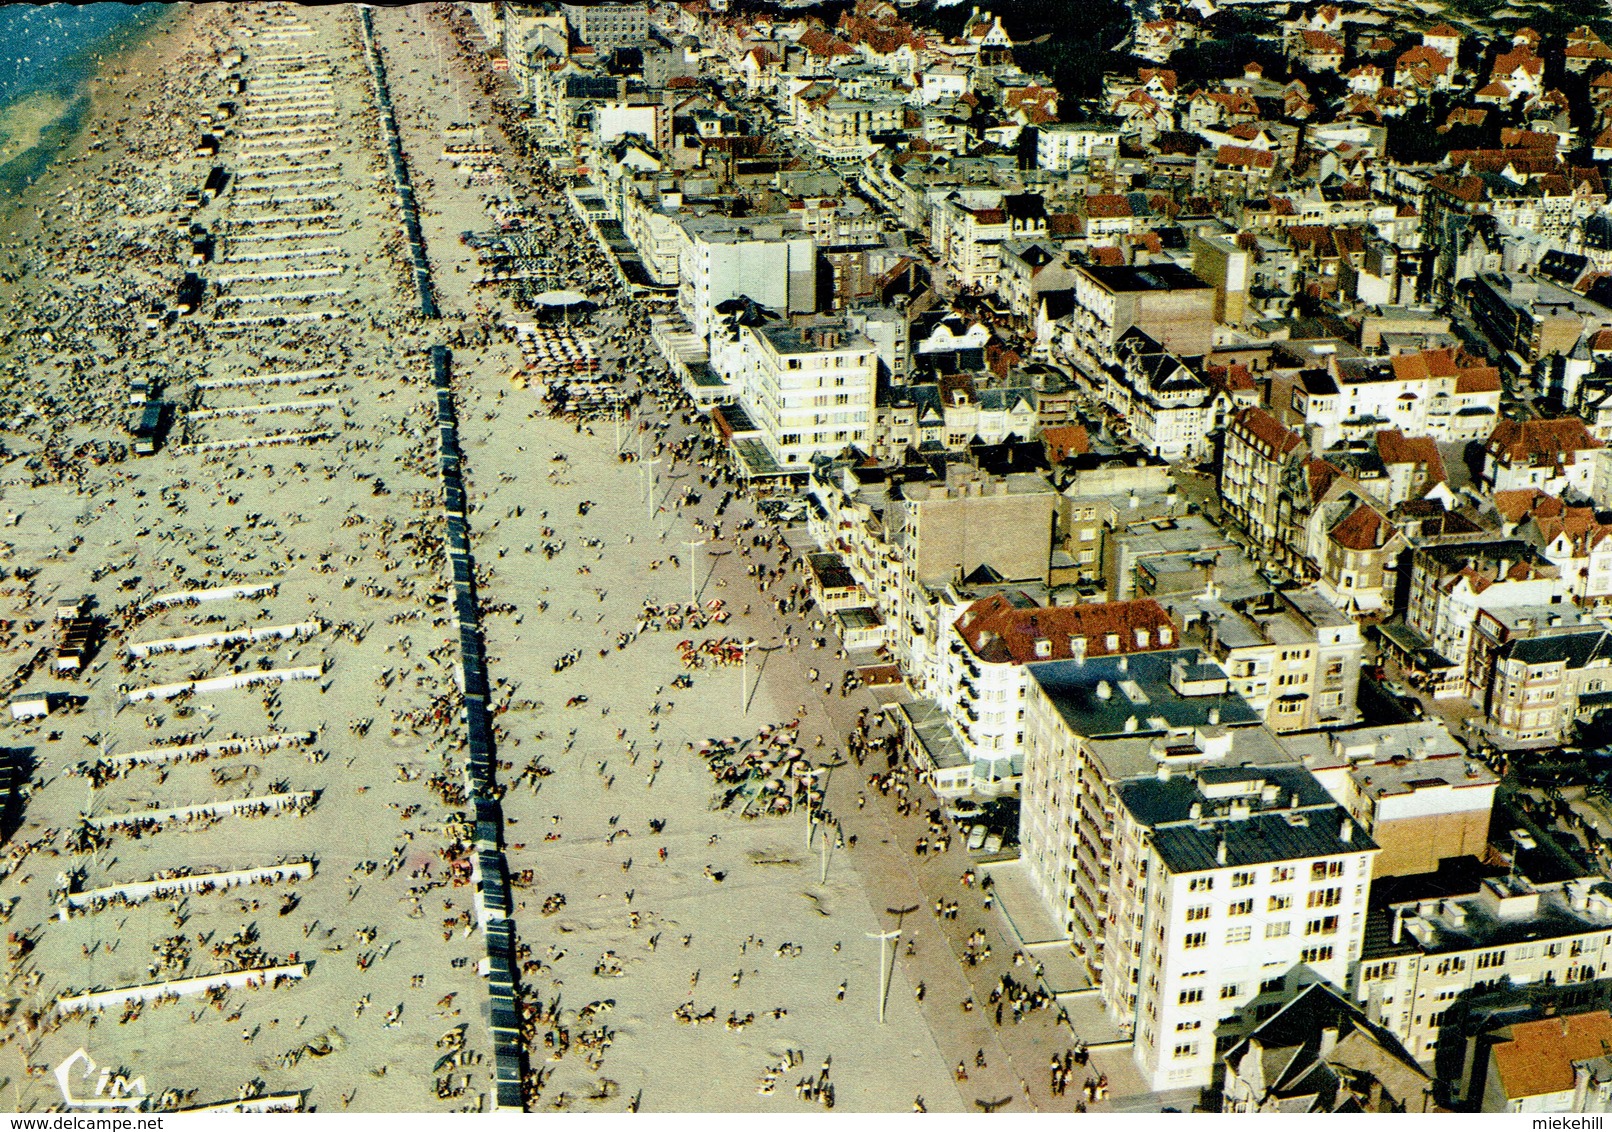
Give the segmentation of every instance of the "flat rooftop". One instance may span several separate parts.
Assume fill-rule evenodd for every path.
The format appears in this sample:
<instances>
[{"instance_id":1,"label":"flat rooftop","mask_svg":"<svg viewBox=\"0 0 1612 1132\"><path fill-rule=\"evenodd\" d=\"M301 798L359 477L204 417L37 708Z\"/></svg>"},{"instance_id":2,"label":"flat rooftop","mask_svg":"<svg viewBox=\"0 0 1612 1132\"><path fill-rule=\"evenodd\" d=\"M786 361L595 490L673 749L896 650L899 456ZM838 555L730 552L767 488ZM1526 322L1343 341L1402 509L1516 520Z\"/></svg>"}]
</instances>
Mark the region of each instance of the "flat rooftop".
<instances>
[{"instance_id":1,"label":"flat rooftop","mask_svg":"<svg viewBox=\"0 0 1612 1132\"><path fill-rule=\"evenodd\" d=\"M858 350L871 351L874 345L865 335L852 329L844 322L823 323L800 327L778 322L755 328L755 332L765 337L779 355L853 351Z\"/></svg>"},{"instance_id":2,"label":"flat rooftop","mask_svg":"<svg viewBox=\"0 0 1612 1132\"><path fill-rule=\"evenodd\" d=\"M1055 661L1028 665L1028 672L1075 734L1090 737L1154 733L1208 726L1237 726L1259 722L1259 717L1231 687L1225 671L1195 649L1177 649L1110 658Z\"/></svg>"},{"instance_id":3,"label":"flat rooftop","mask_svg":"<svg viewBox=\"0 0 1612 1132\"><path fill-rule=\"evenodd\" d=\"M1167 291L1205 289L1212 286L1185 268L1170 263L1154 263L1144 266L1085 266L1080 269L1107 290L1113 292Z\"/></svg>"},{"instance_id":4,"label":"flat rooftop","mask_svg":"<svg viewBox=\"0 0 1612 1132\"><path fill-rule=\"evenodd\" d=\"M1263 727L1230 727L1205 725L1147 736L1125 734L1089 740L1087 747L1102 776L1109 781L1120 781L1157 775L1161 765L1167 764L1180 773L1189 774L1196 768L1215 765L1229 765L1260 768L1299 765L1299 758L1275 734Z\"/></svg>"},{"instance_id":5,"label":"flat rooftop","mask_svg":"<svg viewBox=\"0 0 1612 1132\"><path fill-rule=\"evenodd\" d=\"M1305 768L1291 765L1261 768L1229 767L1203 769L1192 775L1142 778L1122 786L1119 799L1136 821L1153 829L1153 845L1171 872L1180 873L1369 851L1377 847Z\"/></svg>"}]
</instances>

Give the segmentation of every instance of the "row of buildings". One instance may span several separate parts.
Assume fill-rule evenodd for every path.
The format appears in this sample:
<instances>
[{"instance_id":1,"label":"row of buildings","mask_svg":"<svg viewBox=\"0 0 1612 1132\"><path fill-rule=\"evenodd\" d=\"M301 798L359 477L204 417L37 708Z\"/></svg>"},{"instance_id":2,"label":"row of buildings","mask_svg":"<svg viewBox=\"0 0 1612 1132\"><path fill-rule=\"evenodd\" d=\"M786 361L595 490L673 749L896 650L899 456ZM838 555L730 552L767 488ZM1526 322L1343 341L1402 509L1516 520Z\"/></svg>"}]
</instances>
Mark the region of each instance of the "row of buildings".
<instances>
[{"instance_id":1,"label":"row of buildings","mask_svg":"<svg viewBox=\"0 0 1612 1132\"><path fill-rule=\"evenodd\" d=\"M853 655L900 666L905 753L943 799L1018 799L1021 865L1155 1091L1205 1087L1225 1111L1601 1110L1612 921L1612 820L1588 780L1554 795L1499 776L1589 727L1612 701L1612 548L1607 446L1612 434L1612 228L1603 177L1612 156L1612 54L1592 27L1544 37L1510 16L1483 27L1428 18L1410 6L1169 4L1135 23L1095 97L1076 100L1017 61L1010 27L976 8L944 34L893 4L862 0L836 16L737 14L718 1L646 5L471 4L494 60L518 85L544 149L633 288L659 307L654 336L756 492L797 491L808 501L811 593Z\"/></svg>"}]
</instances>

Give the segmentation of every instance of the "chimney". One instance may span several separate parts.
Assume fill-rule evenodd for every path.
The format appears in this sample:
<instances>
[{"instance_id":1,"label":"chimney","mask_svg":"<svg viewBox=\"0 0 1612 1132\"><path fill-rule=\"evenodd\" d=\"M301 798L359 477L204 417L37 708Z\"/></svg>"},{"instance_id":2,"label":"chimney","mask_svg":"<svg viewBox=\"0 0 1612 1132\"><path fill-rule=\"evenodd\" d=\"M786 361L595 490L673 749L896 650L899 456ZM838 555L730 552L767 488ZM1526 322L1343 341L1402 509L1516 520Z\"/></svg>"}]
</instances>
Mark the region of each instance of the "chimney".
<instances>
[{"instance_id":1,"label":"chimney","mask_svg":"<svg viewBox=\"0 0 1612 1132\"><path fill-rule=\"evenodd\" d=\"M1391 941L1395 945L1400 944L1403 935L1404 909L1394 909Z\"/></svg>"},{"instance_id":2,"label":"chimney","mask_svg":"<svg viewBox=\"0 0 1612 1132\"><path fill-rule=\"evenodd\" d=\"M1228 855L1227 844L1223 836L1217 840L1216 855L1217 863L1223 866L1228 863Z\"/></svg>"},{"instance_id":3,"label":"chimney","mask_svg":"<svg viewBox=\"0 0 1612 1132\"><path fill-rule=\"evenodd\" d=\"M1099 701L1106 701L1110 699L1112 694L1112 690L1110 684L1106 681L1099 681L1094 693Z\"/></svg>"},{"instance_id":4,"label":"chimney","mask_svg":"<svg viewBox=\"0 0 1612 1132\"><path fill-rule=\"evenodd\" d=\"M1190 807L1189 814L1192 819L1199 819L1202 815L1202 806L1201 802L1193 802Z\"/></svg>"},{"instance_id":5,"label":"chimney","mask_svg":"<svg viewBox=\"0 0 1612 1132\"><path fill-rule=\"evenodd\" d=\"M1339 1037L1339 1030L1336 1025L1324 1027L1320 1033L1320 1043L1318 1053L1318 1060L1325 1060L1335 1048Z\"/></svg>"},{"instance_id":6,"label":"chimney","mask_svg":"<svg viewBox=\"0 0 1612 1132\"><path fill-rule=\"evenodd\" d=\"M1220 721L1220 711L1218 706L1214 706L1209 709L1208 718L1209 725L1218 725Z\"/></svg>"},{"instance_id":7,"label":"chimney","mask_svg":"<svg viewBox=\"0 0 1612 1132\"><path fill-rule=\"evenodd\" d=\"M1353 822L1347 816L1342 819L1340 827L1340 841L1346 844L1352 842L1353 828Z\"/></svg>"}]
</instances>

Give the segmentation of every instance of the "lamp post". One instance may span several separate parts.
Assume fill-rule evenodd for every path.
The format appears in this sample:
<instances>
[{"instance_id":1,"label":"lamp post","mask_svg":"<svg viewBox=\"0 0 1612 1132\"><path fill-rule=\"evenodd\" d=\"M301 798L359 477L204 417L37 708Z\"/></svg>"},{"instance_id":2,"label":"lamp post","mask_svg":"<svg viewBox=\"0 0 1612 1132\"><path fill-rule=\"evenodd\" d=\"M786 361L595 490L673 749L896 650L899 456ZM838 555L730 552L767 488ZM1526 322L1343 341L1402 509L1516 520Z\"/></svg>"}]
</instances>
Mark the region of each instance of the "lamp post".
<instances>
[{"instance_id":1,"label":"lamp post","mask_svg":"<svg viewBox=\"0 0 1612 1132\"><path fill-rule=\"evenodd\" d=\"M747 675L747 666L748 652L751 648L758 647L760 642L755 640L751 640L737 646L741 653L741 714L747 717L749 693Z\"/></svg>"},{"instance_id":2,"label":"lamp post","mask_svg":"<svg viewBox=\"0 0 1612 1132\"><path fill-rule=\"evenodd\" d=\"M698 600L697 579L697 572L694 551L699 547L706 545L706 539L691 541L686 539L682 544L689 548L690 556L689 564L690 568L691 604L695 604Z\"/></svg>"},{"instance_id":3,"label":"lamp post","mask_svg":"<svg viewBox=\"0 0 1612 1132\"><path fill-rule=\"evenodd\" d=\"M891 959L887 962L885 956L885 943L894 941L900 937L902 930L898 928L883 932L866 932L867 938L880 940L879 971L879 992L877 1018L880 1024L884 1024L888 984L889 966L893 964L893 951Z\"/></svg>"},{"instance_id":4,"label":"lamp post","mask_svg":"<svg viewBox=\"0 0 1612 1132\"><path fill-rule=\"evenodd\" d=\"M654 490L655 482L654 469L662 460L657 457L639 464L643 471L645 482L646 514L649 522L654 523Z\"/></svg>"}]
</instances>

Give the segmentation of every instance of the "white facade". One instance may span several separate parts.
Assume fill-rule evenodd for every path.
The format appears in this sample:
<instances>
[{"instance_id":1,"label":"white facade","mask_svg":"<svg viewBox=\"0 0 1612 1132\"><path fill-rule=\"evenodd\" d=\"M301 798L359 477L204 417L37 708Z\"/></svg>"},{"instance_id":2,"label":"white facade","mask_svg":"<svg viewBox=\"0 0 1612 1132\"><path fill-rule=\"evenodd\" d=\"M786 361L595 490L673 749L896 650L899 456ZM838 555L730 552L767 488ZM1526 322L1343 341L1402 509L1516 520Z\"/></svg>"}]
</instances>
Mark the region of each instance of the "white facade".
<instances>
[{"instance_id":1,"label":"white facade","mask_svg":"<svg viewBox=\"0 0 1612 1132\"><path fill-rule=\"evenodd\" d=\"M710 230L685 224L689 239L679 255L679 307L698 336L708 336L717 304L745 296L776 314L790 312L792 292L801 291L800 278L815 281L815 246L810 237L771 236L741 228Z\"/></svg>"},{"instance_id":2,"label":"white facade","mask_svg":"<svg viewBox=\"0 0 1612 1132\"><path fill-rule=\"evenodd\" d=\"M656 145L659 138L659 120L666 112L664 107L655 104L647 105L634 105L623 102L605 102L594 107L594 126L597 137L596 144L602 147L616 138L631 134L637 135Z\"/></svg>"},{"instance_id":3,"label":"white facade","mask_svg":"<svg viewBox=\"0 0 1612 1132\"><path fill-rule=\"evenodd\" d=\"M839 323L798 328L777 323L759 327L746 327L743 332L744 356L740 385L742 404L762 431L768 450L779 465L804 469L814 454L838 452L850 444L866 444L872 424L878 358L871 340Z\"/></svg>"},{"instance_id":4,"label":"white facade","mask_svg":"<svg viewBox=\"0 0 1612 1132\"><path fill-rule=\"evenodd\" d=\"M1322 981L1343 988L1363 942L1373 846L1363 833L1355 833L1366 851L1333 853L1249 866L1176 873L1148 845L1146 830L1124 814L1116 831L1117 875L1144 881L1135 887L1116 882L1109 953L1114 958L1104 972L1104 993L1112 1018L1135 1025L1134 1058L1155 1091L1211 1084L1217 1058L1216 1037L1245 1033L1260 1019L1258 1005L1281 1006L1303 984ZM1333 835L1353 825L1336 807L1293 812L1296 820L1332 823ZM1141 959L1119 960L1132 947L1141 949ZM1227 825L1226 838L1236 837L1236 826ZM1131 945L1116 950L1115 938Z\"/></svg>"},{"instance_id":5,"label":"white facade","mask_svg":"<svg viewBox=\"0 0 1612 1132\"><path fill-rule=\"evenodd\" d=\"M1519 878L1499 877L1484 881L1475 894L1390 907L1390 942L1381 953L1363 957L1353 978L1353 997L1370 1019L1393 1032L1424 1065L1433 1061L1446 1012L1475 989L1500 985L1567 985L1607 978L1612 969L1612 902L1605 894L1606 878L1593 876L1550 885L1531 885Z\"/></svg>"},{"instance_id":6,"label":"white facade","mask_svg":"<svg viewBox=\"0 0 1612 1132\"><path fill-rule=\"evenodd\" d=\"M1488 369L1462 370L1450 366L1423 365L1417 357L1406 355L1385 368L1375 359L1354 359L1341 363L1333 358L1328 371L1294 385L1292 409L1304 416L1306 437L1314 449L1322 450L1345 440L1364 440L1382 430L1397 429L1409 436L1429 436L1440 443L1487 438L1499 416L1500 384Z\"/></svg>"},{"instance_id":7,"label":"white facade","mask_svg":"<svg viewBox=\"0 0 1612 1132\"><path fill-rule=\"evenodd\" d=\"M1037 135L1037 164L1041 168L1057 172L1067 172L1078 160L1089 160L1094 150L1118 151L1120 128L1084 123L1055 123L1039 127Z\"/></svg>"}]
</instances>

